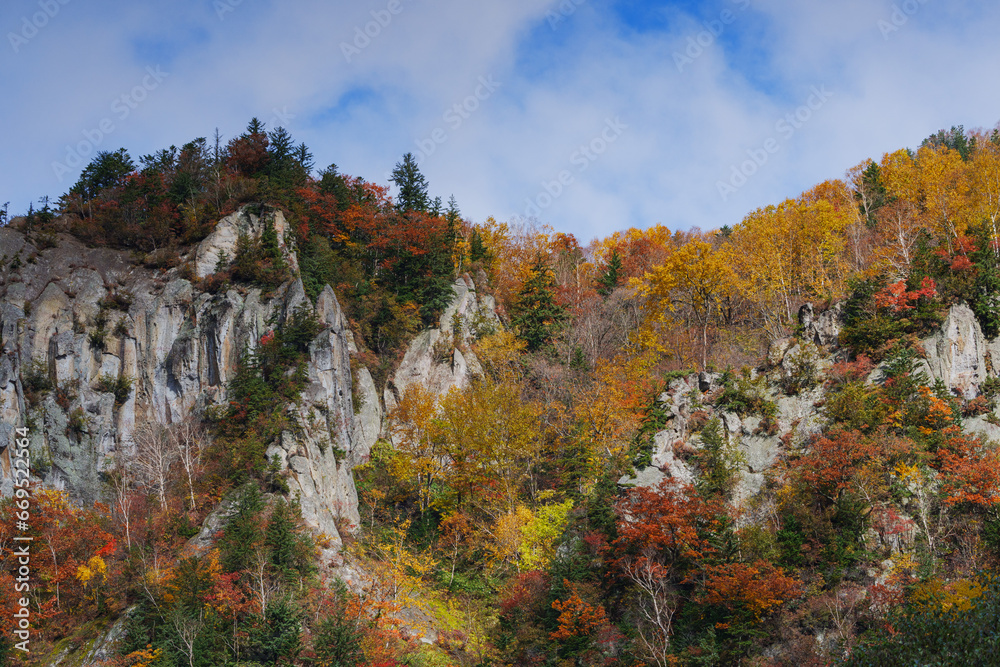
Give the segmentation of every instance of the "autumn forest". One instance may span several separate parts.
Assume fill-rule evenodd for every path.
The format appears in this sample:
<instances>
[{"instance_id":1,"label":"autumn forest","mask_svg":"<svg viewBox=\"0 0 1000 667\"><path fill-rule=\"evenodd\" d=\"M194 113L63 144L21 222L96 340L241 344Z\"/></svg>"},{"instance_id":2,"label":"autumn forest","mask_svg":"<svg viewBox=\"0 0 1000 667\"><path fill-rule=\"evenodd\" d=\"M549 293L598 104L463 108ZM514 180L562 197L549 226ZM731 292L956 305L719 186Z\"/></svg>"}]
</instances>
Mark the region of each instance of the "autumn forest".
<instances>
[{"instance_id":1,"label":"autumn forest","mask_svg":"<svg viewBox=\"0 0 1000 667\"><path fill-rule=\"evenodd\" d=\"M52 665L61 651L79 655L110 626L118 633L99 663L111 667L306 665L326 666L995 664L1000 650L1000 458L992 434L1000 435L1000 360L985 352L982 375L960 387L936 370L961 312L983 344L1000 336L1000 131L954 128L849 168L844 175L715 230L632 228L598 240L579 239L533 220L468 220L454 197L439 196L408 153L382 185L315 164L309 147L255 119L232 140L202 138L135 158L124 149L99 152L67 193L2 222L25 243L0 274L6 286L71 242L114 257L161 284L182 284L194 303L279 298L299 279L306 299L250 340L237 365L185 420L135 419L132 457L103 468L98 500L36 481L31 485L32 653L17 651L17 497L0 500L0 662L13 665ZM337 513L337 538L314 529L289 484L297 462L274 447L303 430L318 337L333 335L320 314L330 286L351 340L349 397L355 413L378 408L377 437L362 457L330 444L338 466L349 460L357 514ZM18 361L17 383L26 429L52 429L57 404L67 416L57 427L79 444L92 418L37 353ZM102 352L135 337L136 296L104 277L107 289L95 317L72 323L82 345ZM196 248L233 213L263 221L257 234L242 234L208 273L198 269ZM95 388L115 415L142 390L140 378L99 368ZM427 367L457 378L444 384L400 379L428 330ZM458 283L478 298L478 311L455 310ZM366 399L357 387L363 370L375 389ZM1 332L5 355L16 332Z\"/></svg>"}]
</instances>

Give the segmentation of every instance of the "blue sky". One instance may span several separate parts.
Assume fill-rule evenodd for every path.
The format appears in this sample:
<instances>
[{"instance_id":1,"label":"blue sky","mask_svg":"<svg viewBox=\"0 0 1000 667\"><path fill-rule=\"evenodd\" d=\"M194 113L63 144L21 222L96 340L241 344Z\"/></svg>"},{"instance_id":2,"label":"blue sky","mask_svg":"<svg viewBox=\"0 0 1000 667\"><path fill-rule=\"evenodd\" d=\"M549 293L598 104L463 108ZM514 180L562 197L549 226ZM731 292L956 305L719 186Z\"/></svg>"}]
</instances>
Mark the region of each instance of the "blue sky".
<instances>
[{"instance_id":1,"label":"blue sky","mask_svg":"<svg viewBox=\"0 0 1000 667\"><path fill-rule=\"evenodd\" d=\"M55 199L69 188L94 151L126 147L134 157L220 130L225 140L239 134L252 116L285 129L312 149L318 168L335 162L342 171L384 184L394 164L408 151L416 153L434 196L455 195L464 214L475 221L532 217L586 241L629 226L710 229L738 223L752 209L790 197L871 157L920 142L927 135L949 126L992 127L1000 120L1000 86L996 86L1000 8L995 3L934 0L718 0L714 2L646 2L638 0L364 1L162 0L128 4L103 0L7 0L0 9L3 150L0 162L0 198L17 214L44 194Z\"/></svg>"}]
</instances>

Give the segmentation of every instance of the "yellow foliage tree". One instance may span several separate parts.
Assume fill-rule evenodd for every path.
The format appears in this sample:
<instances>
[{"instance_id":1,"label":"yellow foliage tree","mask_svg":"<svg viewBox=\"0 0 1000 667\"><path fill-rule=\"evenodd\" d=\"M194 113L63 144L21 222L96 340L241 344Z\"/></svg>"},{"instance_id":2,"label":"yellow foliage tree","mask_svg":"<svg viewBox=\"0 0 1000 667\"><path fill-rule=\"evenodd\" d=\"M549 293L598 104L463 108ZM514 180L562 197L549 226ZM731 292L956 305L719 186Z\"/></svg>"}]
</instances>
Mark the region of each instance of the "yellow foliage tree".
<instances>
[{"instance_id":1,"label":"yellow foliage tree","mask_svg":"<svg viewBox=\"0 0 1000 667\"><path fill-rule=\"evenodd\" d=\"M758 311L766 332L773 339L783 336L801 302L812 299L833 299L843 296L848 270L845 254L845 231L851 220L851 214L847 207L828 195L840 189L821 185L796 200L787 200L778 206L770 206L752 212L734 229L729 242L722 250L726 262L736 274L736 289L750 300Z\"/></svg>"},{"instance_id":2,"label":"yellow foliage tree","mask_svg":"<svg viewBox=\"0 0 1000 667\"><path fill-rule=\"evenodd\" d=\"M444 474L446 481L455 494L455 504L460 507L467 502L494 517L516 509L521 489L531 478L540 453L539 412L537 407L522 400L519 385L482 379L462 389L452 388L441 400L439 427L442 450L449 460Z\"/></svg>"},{"instance_id":3,"label":"yellow foliage tree","mask_svg":"<svg viewBox=\"0 0 1000 667\"><path fill-rule=\"evenodd\" d=\"M389 420L392 438L397 454L389 459L390 472L398 479L412 482L416 488L421 511L426 511L430 505L432 485L440 476L446 464L440 448L435 428L437 408L437 396L421 384L410 384L406 389L398 404L390 411Z\"/></svg>"},{"instance_id":4,"label":"yellow foliage tree","mask_svg":"<svg viewBox=\"0 0 1000 667\"><path fill-rule=\"evenodd\" d=\"M987 222L990 230L991 248L995 256L1000 257L1000 199L1000 146L983 136L976 143L976 147L971 160L971 181L970 185L974 198L974 210L976 217Z\"/></svg>"},{"instance_id":5,"label":"yellow foliage tree","mask_svg":"<svg viewBox=\"0 0 1000 667\"><path fill-rule=\"evenodd\" d=\"M651 321L663 323L672 314L682 310L680 314L688 324L697 328L700 333L701 343L700 366L707 367L709 352L708 332L713 323L717 320L722 303L733 286L735 277L725 256L716 251L710 244L700 239L693 239L673 252L664 264L656 267L646 275L645 290Z\"/></svg>"}]
</instances>

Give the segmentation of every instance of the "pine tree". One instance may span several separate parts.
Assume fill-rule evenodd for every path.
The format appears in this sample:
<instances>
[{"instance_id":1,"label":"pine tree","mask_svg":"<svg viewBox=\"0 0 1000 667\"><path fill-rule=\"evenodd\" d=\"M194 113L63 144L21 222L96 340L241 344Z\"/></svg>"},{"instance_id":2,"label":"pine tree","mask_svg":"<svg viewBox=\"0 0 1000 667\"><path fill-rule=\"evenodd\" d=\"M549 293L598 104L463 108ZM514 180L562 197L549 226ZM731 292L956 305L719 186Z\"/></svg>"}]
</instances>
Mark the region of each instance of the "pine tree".
<instances>
[{"instance_id":1,"label":"pine tree","mask_svg":"<svg viewBox=\"0 0 1000 667\"><path fill-rule=\"evenodd\" d=\"M295 152L295 159L307 175L311 172L314 165L313 155L308 149L305 143L303 141L297 148Z\"/></svg>"},{"instance_id":2,"label":"pine tree","mask_svg":"<svg viewBox=\"0 0 1000 667\"><path fill-rule=\"evenodd\" d=\"M701 473L697 486L706 497L716 495L727 497L737 483L741 460L739 452L727 444L721 425L719 417L714 417L703 427L701 435L702 448L699 454Z\"/></svg>"},{"instance_id":3,"label":"pine tree","mask_svg":"<svg viewBox=\"0 0 1000 667\"><path fill-rule=\"evenodd\" d=\"M218 543L222 558L222 565L227 572L237 572L250 566L255 546L263 536L260 525L260 514L264 507L264 503L257 486L250 482L241 492L233 504L226 527Z\"/></svg>"},{"instance_id":4,"label":"pine tree","mask_svg":"<svg viewBox=\"0 0 1000 667\"><path fill-rule=\"evenodd\" d=\"M262 135L266 133L265 126L258 118L254 117L249 122L246 131L243 136Z\"/></svg>"},{"instance_id":5,"label":"pine tree","mask_svg":"<svg viewBox=\"0 0 1000 667\"><path fill-rule=\"evenodd\" d=\"M401 212L412 211L427 212L429 206L428 185L426 180L420 170L412 153L406 153L403 157L403 161L396 164L391 179L400 190L396 201L397 210Z\"/></svg>"},{"instance_id":6,"label":"pine tree","mask_svg":"<svg viewBox=\"0 0 1000 667\"><path fill-rule=\"evenodd\" d=\"M455 196L452 194L449 199L448 203L448 207L445 212L445 216L451 226L457 228L458 221L460 220L460 211Z\"/></svg>"},{"instance_id":7,"label":"pine tree","mask_svg":"<svg viewBox=\"0 0 1000 667\"><path fill-rule=\"evenodd\" d=\"M86 201L93 199L104 189L120 185L124 182L126 176L135 171L136 167L125 148L121 148L114 152L106 151L100 151L83 171L77 183L70 189L70 193L79 194Z\"/></svg>"},{"instance_id":8,"label":"pine tree","mask_svg":"<svg viewBox=\"0 0 1000 667\"><path fill-rule=\"evenodd\" d=\"M488 264L492 258L491 254L485 245L481 234L477 229L473 229L470 240L469 256L470 262L480 262L484 264Z\"/></svg>"},{"instance_id":9,"label":"pine tree","mask_svg":"<svg viewBox=\"0 0 1000 667\"><path fill-rule=\"evenodd\" d=\"M610 295L619 284L621 277L622 262L616 248L614 249L603 274L597 281L599 286L597 290L600 295L606 297Z\"/></svg>"},{"instance_id":10,"label":"pine tree","mask_svg":"<svg viewBox=\"0 0 1000 667\"><path fill-rule=\"evenodd\" d=\"M278 572L288 575L296 568L297 563L295 522L289 505L279 500L274 505L266 530L266 542L270 550L271 562Z\"/></svg>"},{"instance_id":11,"label":"pine tree","mask_svg":"<svg viewBox=\"0 0 1000 667\"><path fill-rule=\"evenodd\" d=\"M550 346L553 338L565 319L565 309L556 303L555 296L556 282L550 269L539 256L533 266L529 277L521 288L512 310L512 322L520 338L526 342L528 351L540 351Z\"/></svg>"},{"instance_id":12,"label":"pine tree","mask_svg":"<svg viewBox=\"0 0 1000 667\"><path fill-rule=\"evenodd\" d=\"M305 182L307 171L298 159L304 150L306 158L311 158L304 144L295 148L291 135L281 126L269 133L269 140L268 153L270 158L267 165L266 173L274 186L281 190L286 190Z\"/></svg>"}]
</instances>

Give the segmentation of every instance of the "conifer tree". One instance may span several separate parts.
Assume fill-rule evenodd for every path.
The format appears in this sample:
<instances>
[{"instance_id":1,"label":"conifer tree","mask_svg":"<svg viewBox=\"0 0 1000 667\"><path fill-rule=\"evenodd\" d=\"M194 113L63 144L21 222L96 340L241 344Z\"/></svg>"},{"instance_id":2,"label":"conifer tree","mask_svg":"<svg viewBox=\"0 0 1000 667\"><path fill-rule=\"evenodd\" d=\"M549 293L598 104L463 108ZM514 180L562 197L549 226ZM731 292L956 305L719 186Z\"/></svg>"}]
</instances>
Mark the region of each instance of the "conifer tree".
<instances>
[{"instance_id":1,"label":"conifer tree","mask_svg":"<svg viewBox=\"0 0 1000 667\"><path fill-rule=\"evenodd\" d=\"M430 202L428 194L428 184L420 170L412 153L405 153L402 162L397 163L393 171L391 181L400 189L396 202L397 209L401 212L412 211L427 212Z\"/></svg>"},{"instance_id":2,"label":"conifer tree","mask_svg":"<svg viewBox=\"0 0 1000 667\"><path fill-rule=\"evenodd\" d=\"M621 277L622 262L616 248L614 249L603 274L597 281L599 286L597 290L600 295L606 297L610 295L619 284Z\"/></svg>"},{"instance_id":3,"label":"conifer tree","mask_svg":"<svg viewBox=\"0 0 1000 667\"><path fill-rule=\"evenodd\" d=\"M555 295L556 283L552 272L539 255L532 268L530 275L520 290L512 311L512 322L520 338L526 342L528 351L539 351L547 348L566 317L564 308L556 302Z\"/></svg>"}]
</instances>

